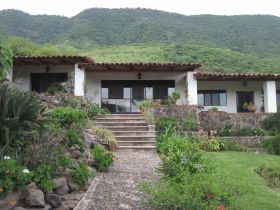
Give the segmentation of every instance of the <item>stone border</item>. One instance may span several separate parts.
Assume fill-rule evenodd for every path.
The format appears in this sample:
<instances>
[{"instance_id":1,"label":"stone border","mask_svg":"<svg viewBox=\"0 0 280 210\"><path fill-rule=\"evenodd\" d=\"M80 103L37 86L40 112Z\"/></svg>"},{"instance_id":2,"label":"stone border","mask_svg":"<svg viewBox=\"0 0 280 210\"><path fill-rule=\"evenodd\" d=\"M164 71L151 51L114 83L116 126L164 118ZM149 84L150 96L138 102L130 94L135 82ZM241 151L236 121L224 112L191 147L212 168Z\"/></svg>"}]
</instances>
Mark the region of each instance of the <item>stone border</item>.
<instances>
[{"instance_id":1,"label":"stone border","mask_svg":"<svg viewBox=\"0 0 280 210\"><path fill-rule=\"evenodd\" d=\"M89 201L86 197L88 194L89 193L91 193L95 191L97 185L98 185L100 178L97 174L94 179L92 181L89 188L88 188L83 197L76 206L73 210L87 210L87 208Z\"/></svg>"},{"instance_id":2,"label":"stone border","mask_svg":"<svg viewBox=\"0 0 280 210\"><path fill-rule=\"evenodd\" d=\"M272 136L219 136L218 138L226 141L230 141L241 144L250 146L251 145L259 144L260 143L268 139L272 138Z\"/></svg>"}]
</instances>

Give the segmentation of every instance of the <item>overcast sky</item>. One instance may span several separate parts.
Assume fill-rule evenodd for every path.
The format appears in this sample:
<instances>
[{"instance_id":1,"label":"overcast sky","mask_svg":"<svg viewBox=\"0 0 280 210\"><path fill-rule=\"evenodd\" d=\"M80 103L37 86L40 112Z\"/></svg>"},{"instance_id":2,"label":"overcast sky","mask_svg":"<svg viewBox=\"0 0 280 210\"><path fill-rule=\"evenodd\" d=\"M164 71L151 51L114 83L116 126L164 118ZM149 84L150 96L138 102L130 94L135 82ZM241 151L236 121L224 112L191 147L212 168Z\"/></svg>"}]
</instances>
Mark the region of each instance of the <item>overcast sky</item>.
<instances>
[{"instance_id":1,"label":"overcast sky","mask_svg":"<svg viewBox=\"0 0 280 210\"><path fill-rule=\"evenodd\" d=\"M0 0L0 10L5 9L16 9L33 14L38 14L61 15L70 17L75 15L85 9L94 7L113 8L138 8L136 7L156 9L188 15L205 14L229 15L252 14L268 14L280 16L280 0Z\"/></svg>"}]
</instances>

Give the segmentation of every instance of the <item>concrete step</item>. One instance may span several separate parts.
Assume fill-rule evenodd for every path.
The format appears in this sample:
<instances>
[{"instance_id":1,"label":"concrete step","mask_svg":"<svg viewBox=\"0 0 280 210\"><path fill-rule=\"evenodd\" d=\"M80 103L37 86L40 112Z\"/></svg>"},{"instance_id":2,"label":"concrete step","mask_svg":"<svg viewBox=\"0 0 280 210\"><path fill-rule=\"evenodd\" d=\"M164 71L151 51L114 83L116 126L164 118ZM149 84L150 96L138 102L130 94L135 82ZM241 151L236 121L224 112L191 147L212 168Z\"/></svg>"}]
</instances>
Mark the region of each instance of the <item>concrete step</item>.
<instances>
[{"instance_id":1,"label":"concrete step","mask_svg":"<svg viewBox=\"0 0 280 210\"><path fill-rule=\"evenodd\" d=\"M129 123L129 122L133 123L136 122L140 122L145 123L146 121L145 119L141 118L119 118L121 119L115 118L99 118L95 119L95 122L116 122L120 123L124 122Z\"/></svg>"},{"instance_id":2,"label":"concrete step","mask_svg":"<svg viewBox=\"0 0 280 210\"><path fill-rule=\"evenodd\" d=\"M102 126L102 127L111 131L149 131L149 127L147 126Z\"/></svg>"},{"instance_id":3,"label":"concrete step","mask_svg":"<svg viewBox=\"0 0 280 210\"><path fill-rule=\"evenodd\" d=\"M154 149L157 147L155 146L117 146L118 149L137 149L137 150L141 149L145 150L150 149Z\"/></svg>"},{"instance_id":4,"label":"concrete step","mask_svg":"<svg viewBox=\"0 0 280 210\"><path fill-rule=\"evenodd\" d=\"M98 121L100 122L95 121L94 124L97 126L101 126L99 127L106 126L131 126L129 127L138 126L148 126L147 122L137 122L139 121L135 122L102 122Z\"/></svg>"},{"instance_id":5,"label":"concrete step","mask_svg":"<svg viewBox=\"0 0 280 210\"><path fill-rule=\"evenodd\" d=\"M151 136L155 136L156 134L155 132L149 131L112 131L112 132L116 137L119 136L146 136L150 137Z\"/></svg>"},{"instance_id":6,"label":"concrete step","mask_svg":"<svg viewBox=\"0 0 280 210\"><path fill-rule=\"evenodd\" d=\"M155 141L155 136L115 136L115 137L119 143L120 140L121 141Z\"/></svg>"},{"instance_id":7,"label":"concrete step","mask_svg":"<svg viewBox=\"0 0 280 210\"><path fill-rule=\"evenodd\" d=\"M107 118L118 118L116 119L123 118L144 118L145 116L146 115L138 114L108 114L106 115L98 115L97 118L104 118L102 119Z\"/></svg>"},{"instance_id":8,"label":"concrete step","mask_svg":"<svg viewBox=\"0 0 280 210\"><path fill-rule=\"evenodd\" d=\"M157 141L118 141L118 146L155 146L156 142Z\"/></svg>"}]
</instances>

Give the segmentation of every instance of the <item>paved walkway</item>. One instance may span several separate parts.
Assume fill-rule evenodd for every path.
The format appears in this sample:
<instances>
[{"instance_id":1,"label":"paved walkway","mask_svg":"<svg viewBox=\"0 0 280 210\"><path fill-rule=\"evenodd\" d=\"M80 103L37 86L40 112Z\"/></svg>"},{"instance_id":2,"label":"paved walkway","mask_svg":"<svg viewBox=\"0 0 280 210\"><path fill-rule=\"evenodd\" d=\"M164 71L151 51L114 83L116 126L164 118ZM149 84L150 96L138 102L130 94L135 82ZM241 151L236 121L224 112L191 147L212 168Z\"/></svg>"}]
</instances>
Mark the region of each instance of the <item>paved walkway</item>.
<instances>
[{"instance_id":1,"label":"paved walkway","mask_svg":"<svg viewBox=\"0 0 280 210\"><path fill-rule=\"evenodd\" d=\"M106 173L98 174L97 178L91 185L86 195L75 210L121 210L130 209L137 210L150 209L147 207L143 208L143 197L138 189L138 184L145 180L150 181L157 179L159 176L155 168L159 166L160 161L156 151L152 150L141 151L133 150L120 150L115 153L118 159L115 162L114 166Z\"/></svg>"}]
</instances>

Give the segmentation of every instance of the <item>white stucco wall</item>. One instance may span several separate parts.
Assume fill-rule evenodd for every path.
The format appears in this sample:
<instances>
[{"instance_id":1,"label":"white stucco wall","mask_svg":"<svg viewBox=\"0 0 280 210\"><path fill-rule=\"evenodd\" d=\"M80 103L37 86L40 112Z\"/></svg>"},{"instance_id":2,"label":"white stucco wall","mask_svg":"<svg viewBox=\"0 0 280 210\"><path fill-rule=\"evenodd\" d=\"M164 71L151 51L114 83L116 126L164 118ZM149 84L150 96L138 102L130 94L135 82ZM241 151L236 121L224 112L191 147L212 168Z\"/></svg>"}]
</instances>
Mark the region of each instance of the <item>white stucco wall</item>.
<instances>
[{"instance_id":1,"label":"white stucco wall","mask_svg":"<svg viewBox=\"0 0 280 210\"><path fill-rule=\"evenodd\" d=\"M17 88L23 91L30 91L31 88L30 73L46 73L46 65L23 65L25 66L19 65L14 65L13 72L13 80L16 84ZM67 73L74 72L74 65L58 65L54 66L50 66L49 73Z\"/></svg>"},{"instance_id":2,"label":"white stucco wall","mask_svg":"<svg viewBox=\"0 0 280 210\"><path fill-rule=\"evenodd\" d=\"M86 98L96 103L100 104L101 102L101 80L137 80L137 72L86 72L86 79L87 91ZM181 96L181 98L178 102L178 104L186 104L187 102L185 90L186 88L186 73L174 73L154 72L141 72L142 76L142 80L175 80L175 91L179 92Z\"/></svg>"},{"instance_id":3,"label":"white stucco wall","mask_svg":"<svg viewBox=\"0 0 280 210\"><path fill-rule=\"evenodd\" d=\"M198 100L197 87L197 81L195 77L194 78L194 73L196 72L190 71L192 72L187 72L187 78L188 94L187 92L188 96L187 95L188 99L188 104L191 105L197 105Z\"/></svg>"},{"instance_id":4,"label":"white stucco wall","mask_svg":"<svg viewBox=\"0 0 280 210\"><path fill-rule=\"evenodd\" d=\"M243 81L198 81L198 90L226 90L227 94L227 106L214 106L216 107L221 111L223 111L231 113L236 113L237 111L237 101L236 92L239 91L254 91L254 102L256 106L257 104L257 112L260 112L263 105L262 98L263 81L247 81L247 85L245 88L242 84ZM212 106L206 106L205 105L204 110L209 110L207 109L212 108Z\"/></svg>"},{"instance_id":5,"label":"white stucco wall","mask_svg":"<svg viewBox=\"0 0 280 210\"><path fill-rule=\"evenodd\" d=\"M276 82L274 81L266 81L263 83L264 101L265 112L271 113L275 113L277 112L277 108L276 91Z\"/></svg>"}]
</instances>

